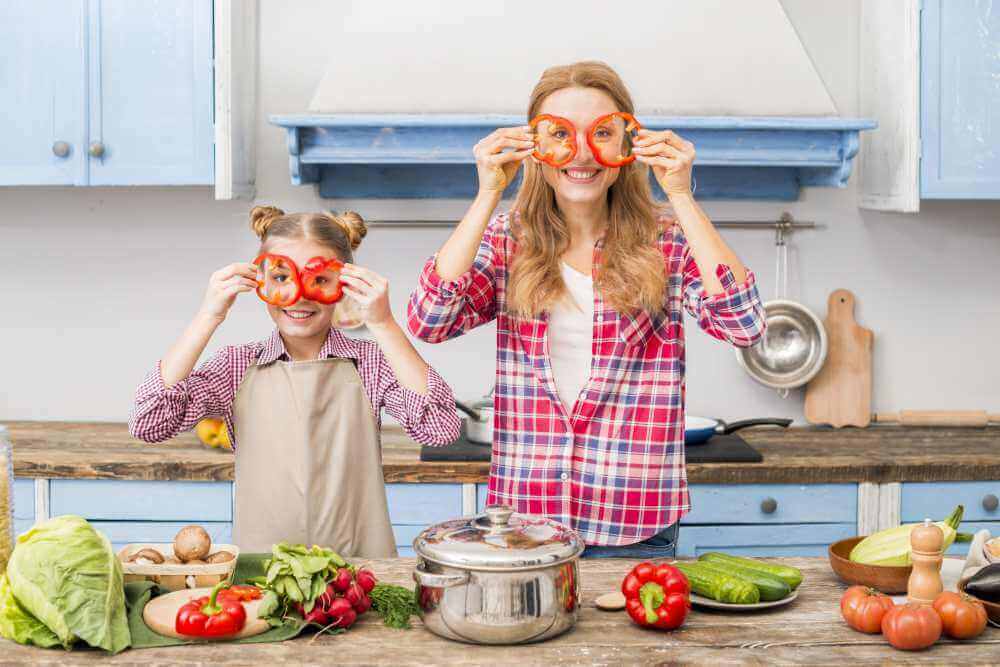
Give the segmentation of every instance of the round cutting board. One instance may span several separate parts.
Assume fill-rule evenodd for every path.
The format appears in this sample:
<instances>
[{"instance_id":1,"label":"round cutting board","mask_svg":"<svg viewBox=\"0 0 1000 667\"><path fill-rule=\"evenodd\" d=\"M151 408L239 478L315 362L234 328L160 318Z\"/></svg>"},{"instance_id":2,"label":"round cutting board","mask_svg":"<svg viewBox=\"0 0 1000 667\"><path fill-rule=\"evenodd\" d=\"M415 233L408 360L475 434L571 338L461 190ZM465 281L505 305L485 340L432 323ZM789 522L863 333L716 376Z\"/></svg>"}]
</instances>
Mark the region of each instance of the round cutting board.
<instances>
[{"instance_id":1,"label":"round cutting board","mask_svg":"<svg viewBox=\"0 0 1000 667\"><path fill-rule=\"evenodd\" d=\"M155 632L165 636L188 640L223 641L248 637L260 634L270 629L267 621L257 618L257 612L262 600L255 600L244 603L247 614L246 624L237 635L215 638L197 638L179 634L175 629L176 614L182 606L194 598L211 595L211 588L196 588L176 591L154 598L143 609L143 619L148 627Z\"/></svg>"}]
</instances>

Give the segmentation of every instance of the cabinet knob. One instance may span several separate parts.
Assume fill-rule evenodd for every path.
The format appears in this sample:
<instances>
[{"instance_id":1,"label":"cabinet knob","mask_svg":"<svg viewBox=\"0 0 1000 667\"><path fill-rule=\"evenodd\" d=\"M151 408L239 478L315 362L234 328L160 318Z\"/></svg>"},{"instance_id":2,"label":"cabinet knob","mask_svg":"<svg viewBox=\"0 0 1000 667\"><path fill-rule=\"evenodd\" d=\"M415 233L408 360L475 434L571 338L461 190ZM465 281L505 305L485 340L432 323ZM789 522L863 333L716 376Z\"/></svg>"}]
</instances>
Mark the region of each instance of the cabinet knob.
<instances>
[{"instance_id":1,"label":"cabinet knob","mask_svg":"<svg viewBox=\"0 0 1000 667\"><path fill-rule=\"evenodd\" d=\"M992 494L988 494L983 497L982 501L982 505L985 510L989 512L993 512L997 510L1000 505L1000 500L996 495Z\"/></svg>"},{"instance_id":2,"label":"cabinet knob","mask_svg":"<svg viewBox=\"0 0 1000 667\"><path fill-rule=\"evenodd\" d=\"M89 147L88 152L90 156L95 158L99 158L103 156L105 152L105 145L101 142L97 141L91 143Z\"/></svg>"},{"instance_id":3,"label":"cabinet knob","mask_svg":"<svg viewBox=\"0 0 1000 667\"><path fill-rule=\"evenodd\" d=\"M71 148L70 143L63 141L55 141L52 147L52 151L54 155L60 158L64 158L68 156L70 152Z\"/></svg>"},{"instance_id":4,"label":"cabinet knob","mask_svg":"<svg viewBox=\"0 0 1000 667\"><path fill-rule=\"evenodd\" d=\"M771 497L769 497L762 500L760 507L762 513L767 514L772 514L776 512L778 505L777 500Z\"/></svg>"}]
</instances>

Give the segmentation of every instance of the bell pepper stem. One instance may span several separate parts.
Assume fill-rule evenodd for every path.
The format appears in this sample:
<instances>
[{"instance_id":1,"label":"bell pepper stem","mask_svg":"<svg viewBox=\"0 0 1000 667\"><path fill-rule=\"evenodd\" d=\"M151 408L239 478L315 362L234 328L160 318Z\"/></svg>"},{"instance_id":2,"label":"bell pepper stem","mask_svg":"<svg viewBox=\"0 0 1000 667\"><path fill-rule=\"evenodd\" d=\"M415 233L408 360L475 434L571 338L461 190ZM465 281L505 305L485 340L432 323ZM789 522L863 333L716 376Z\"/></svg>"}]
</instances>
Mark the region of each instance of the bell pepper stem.
<instances>
[{"instance_id":1,"label":"bell pepper stem","mask_svg":"<svg viewBox=\"0 0 1000 667\"><path fill-rule=\"evenodd\" d=\"M953 529L957 529L961 522L964 512L964 506L959 504L944 522Z\"/></svg>"},{"instance_id":2,"label":"bell pepper stem","mask_svg":"<svg viewBox=\"0 0 1000 667\"><path fill-rule=\"evenodd\" d=\"M212 589L208 603L202 607L202 612L209 616L213 616L219 613L222 609L221 605L217 605L217 597L220 591L231 586L227 581L222 581L215 585Z\"/></svg>"},{"instance_id":3,"label":"bell pepper stem","mask_svg":"<svg viewBox=\"0 0 1000 667\"><path fill-rule=\"evenodd\" d=\"M663 588L660 584L653 582L647 582L640 588L639 597L645 610L647 623L652 624L656 623L659 618L656 610L663 604L665 597Z\"/></svg>"}]
</instances>

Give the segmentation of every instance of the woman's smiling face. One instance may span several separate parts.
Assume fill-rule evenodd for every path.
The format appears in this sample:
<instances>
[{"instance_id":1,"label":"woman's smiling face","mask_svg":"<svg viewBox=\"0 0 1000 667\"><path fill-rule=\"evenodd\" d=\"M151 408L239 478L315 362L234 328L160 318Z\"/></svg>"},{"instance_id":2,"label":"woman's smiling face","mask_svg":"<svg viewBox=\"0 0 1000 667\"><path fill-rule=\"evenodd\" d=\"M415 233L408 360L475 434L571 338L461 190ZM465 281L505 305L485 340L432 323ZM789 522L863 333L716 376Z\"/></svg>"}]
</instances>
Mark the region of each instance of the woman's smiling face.
<instances>
[{"instance_id":1,"label":"woman's smiling face","mask_svg":"<svg viewBox=\"0 0 1000 667\"><path fill-rule=\"evenodd\" d=\"M604 167L595 160L586 140L586 133L593 123L600 117L620 110L609 95L597 89L581 87L571 87L558 90L548 96L541 104L538 114L549 114L567 119L575 125L577 133L577 153L570 163L559 168L538 162L545 180L555 192L558 200L575 203L603 202L608 190L618 177L620 169Z\"/></svg>"}]
</instances>

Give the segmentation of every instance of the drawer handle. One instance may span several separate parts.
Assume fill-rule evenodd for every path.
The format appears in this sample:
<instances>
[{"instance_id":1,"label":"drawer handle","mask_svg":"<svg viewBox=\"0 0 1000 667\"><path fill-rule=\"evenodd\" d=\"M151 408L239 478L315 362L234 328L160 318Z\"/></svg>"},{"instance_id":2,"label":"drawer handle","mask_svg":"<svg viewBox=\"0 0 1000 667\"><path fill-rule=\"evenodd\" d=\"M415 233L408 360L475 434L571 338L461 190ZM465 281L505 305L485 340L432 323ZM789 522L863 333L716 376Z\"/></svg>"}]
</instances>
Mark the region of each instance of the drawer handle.
<instances>
[{"instance_id":1,"label":"drawer handle","mask_svg":"<svg viewBox=\"0 0 1000 667\"><path fill-rule=\"evenodd\" d=\"M90 156L96 158L100 158L105 154L105 148L104 143L97 141L91 143L89 147L88 152Z\"/></svg>"},{"instance_id":2,"label":"drawer handle","mask_svg":"<svg viewBox=\"0 0 1000 667\"><path fill-rule=\"evenodd\" d=\"M985 510L989 512L993 512L997 510L1000 505L1000 499L994 494L988 494L983 497L982 501L982 505Z\"/></svg>"},{"instance_id":3,"label":"drawer handle","mask_svg":"<svg viewBox=\"0 0 1000 667\"><path fill-rule=\"evenodd\" d=\"M764 499L761 503L760 508L762 513L767 514L772 514L776 512L778 505L777 500L771 497L769 497Z\"/></svg>"},{"instance_id":4,"label":"drawer handle","mask_svg":"<svg viewBox=\"0 0 1000 667\"><path fill-rule=\"evenodd\" d=\"M52 147L52 151L54 155L60 158L66 158L69 154L71 148L69 143L64 141L55 141Z\"/></svg>"}]
</instances>

